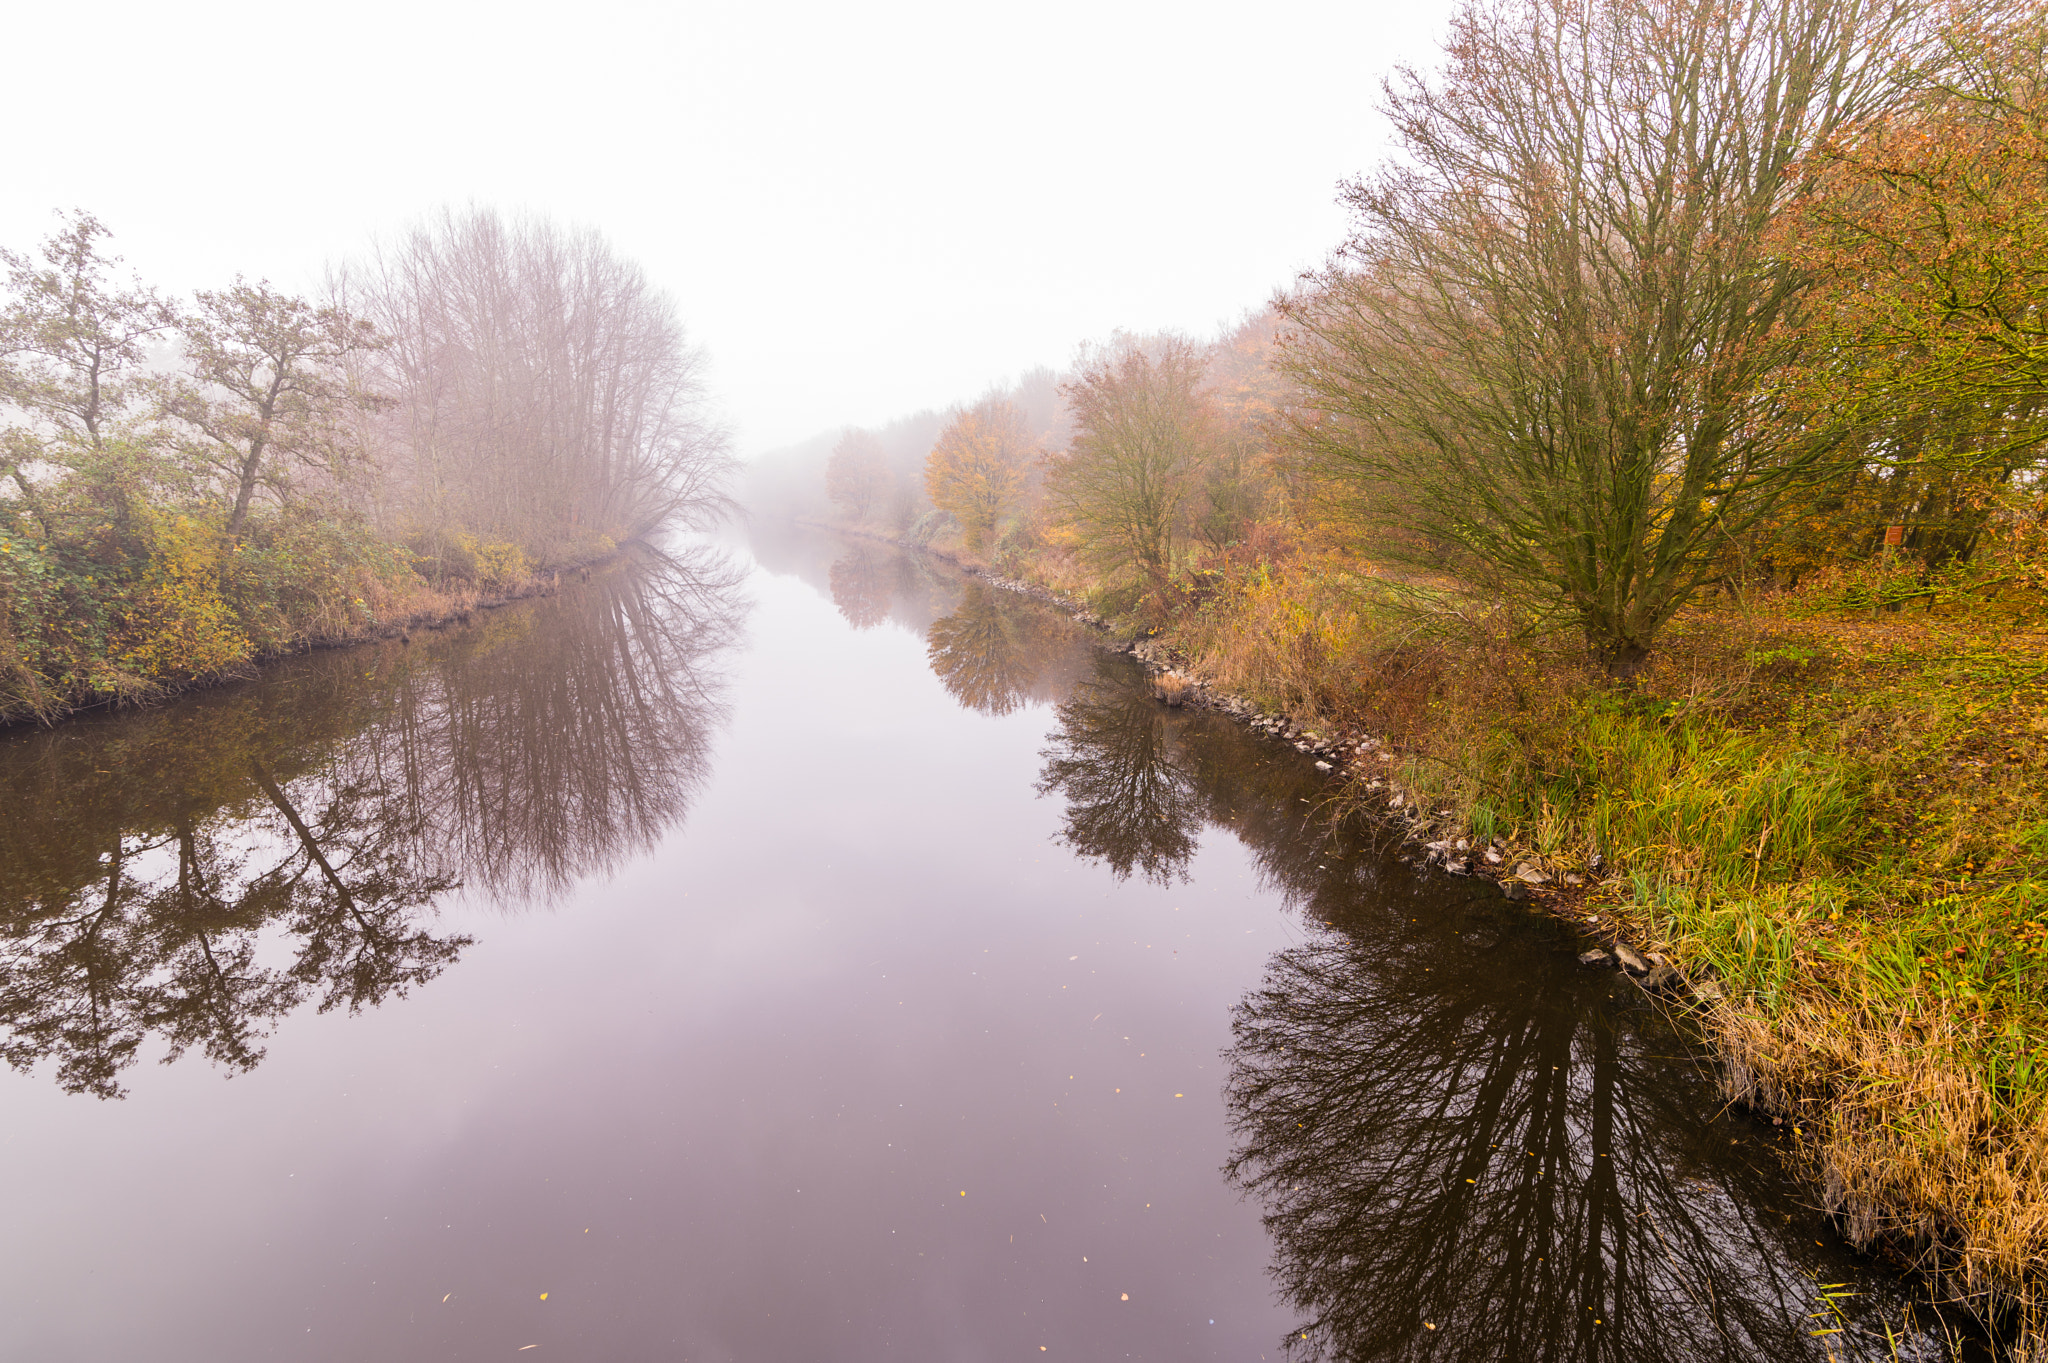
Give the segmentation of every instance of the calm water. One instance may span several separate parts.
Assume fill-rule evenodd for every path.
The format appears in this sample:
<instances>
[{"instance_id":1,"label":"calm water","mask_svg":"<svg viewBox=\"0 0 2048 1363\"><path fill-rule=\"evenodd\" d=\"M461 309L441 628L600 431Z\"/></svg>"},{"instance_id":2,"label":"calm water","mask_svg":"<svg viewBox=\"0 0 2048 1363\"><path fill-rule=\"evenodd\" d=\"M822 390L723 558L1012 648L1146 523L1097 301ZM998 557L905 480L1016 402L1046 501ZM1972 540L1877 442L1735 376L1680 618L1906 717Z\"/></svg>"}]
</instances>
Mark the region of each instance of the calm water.
<instances>
[{"instance_id":1,"label":"calm water","mask_svg":"<svg viewBox=\"0 0 2048 1363\"><path fill-rule=\"evenodd\" d=\"M0 1357L28 1360L718 1360L1888 1358L1907 1296L1885 1273L1848 1255L1779 1175L1767 1132L1717 1108L1708 1076L1627 984L1575 966L1570 935L1465 883L1410 870L1364 830L1328 828L1308 760L1208 716L1156 707L1134 670L1056 617L878 546L759 526L746 547L644 561L415 644L314 655L174 706L0 737L0 1093L11 1182L0 1243ZM1945 1358L1923 1307L1898 1356Z\"/></svg>"}]
</instances>

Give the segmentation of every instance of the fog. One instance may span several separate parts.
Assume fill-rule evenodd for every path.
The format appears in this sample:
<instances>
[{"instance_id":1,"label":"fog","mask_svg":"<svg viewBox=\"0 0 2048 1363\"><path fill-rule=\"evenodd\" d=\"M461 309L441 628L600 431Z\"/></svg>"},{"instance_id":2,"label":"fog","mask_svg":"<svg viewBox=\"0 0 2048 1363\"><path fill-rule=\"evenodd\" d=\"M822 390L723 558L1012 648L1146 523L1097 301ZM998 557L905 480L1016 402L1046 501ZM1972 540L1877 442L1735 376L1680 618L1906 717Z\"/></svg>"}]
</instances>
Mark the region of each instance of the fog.
<instances>
[{"instance_id":1,"label":"fog","mask_svg":"<svg viewBox=\"0 0 2048 1363\"><path fill-rule=\"evenodd\" d=\"M178 292L221 285L239 271L299 291L317 287L323 268L443 205L488 204L598 228L678 299L742 455L960 400L1039 365L1065 366L1078 342L1121 329L1210 332L1322 258L1344 232L1335 185L1382 155L1385 131L1371 111L1379 75L1398 61L1431 62L1448 4L939 6L364 3L320 8L217 4L18 7L9 19L10 87L17 127L0 214L0 244L26 250L52 230L54 208L88 208L117 234L113 247L149 281Z\"/></svg>"}]
</instances>

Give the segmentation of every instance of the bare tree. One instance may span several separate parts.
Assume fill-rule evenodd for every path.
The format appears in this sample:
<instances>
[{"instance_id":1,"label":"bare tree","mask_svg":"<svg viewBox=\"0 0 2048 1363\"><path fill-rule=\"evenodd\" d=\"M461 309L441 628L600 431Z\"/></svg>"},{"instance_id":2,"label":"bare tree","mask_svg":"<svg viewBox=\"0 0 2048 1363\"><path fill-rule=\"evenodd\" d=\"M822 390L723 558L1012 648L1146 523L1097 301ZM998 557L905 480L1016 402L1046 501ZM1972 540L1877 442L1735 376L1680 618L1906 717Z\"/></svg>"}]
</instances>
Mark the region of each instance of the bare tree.
<instances>
[{"instance_id":1,"label":"bare tree","mask_svg":"<svg viewBox=\"0 0 2048 1363\"><path fill-rule=\"evenodd\" d=\"M1358 224L1350 242L1287 311L1301 331L1285 363L1309 399L1292 428L1298 448L1345 493L1383 555L1405 549L1576 627L1611 672L1632 675L1664 623L1717 566L1716 554L1830 455L1782 412L1773 384L1796 334L1784 326L1799 298L1800 274L1764 247L1764 230L1800 175L1803 156L1884 93L1893 56L1908 39L1913 7L1888 0L1504 0L1470 5L1455 22L1441 79L1403 72L1385 96L1405 154L1345 190Z\"/></svg>"},{"instance_id":2,"label":"bare tree","mask_svg":"<svg viewBox=\"0 0 2048 1363\"><path fill-rule=\"evenodd\" d=\"M390 520L465 528L517 540L545 554L554 543L637 539L671 524L701 525L726 513L727 439L706 408L703 354L689 342L672 300L652 287L641 270L593 232L565 229L544 219L505 219L493 211L442 214L377 256L364 284L376 320L395 340L387 356L388 383L399 399L385 512Z\"/></svg>"},{"instance_id":3,"label":"bare tree","mask_svg":"<svg viewBox=\"0 0 2048 1363\"><path fill-rule=\"evenodd\" d=\"M827 497L843 507L856 522L863 522L886 500L894 479L888 464L887 453L877 438L866 431L848 430L835 447L826 469Z\"/></svg>"},{"instance_id":4,"label":"bare tree","mask_svg":"<svg viewBox=\"0 0 2048 1363\"><path fill-rule=\"evenodd\" d=\"M1085 553L1113 572L1134 572L1156 593L1167 586L1190 499L1201 489L1203 474L1218 442L1213 412L1201 389L1205 370L1202 353L1185 338L1169 336L1148 343L1120 335L1108 348L1084 355L1075 378L1060 388L1073 414L1075 433L1069 450L1052 462L1047 482L1052 509L1079 530Z\"/></svg>"}]
</instances>

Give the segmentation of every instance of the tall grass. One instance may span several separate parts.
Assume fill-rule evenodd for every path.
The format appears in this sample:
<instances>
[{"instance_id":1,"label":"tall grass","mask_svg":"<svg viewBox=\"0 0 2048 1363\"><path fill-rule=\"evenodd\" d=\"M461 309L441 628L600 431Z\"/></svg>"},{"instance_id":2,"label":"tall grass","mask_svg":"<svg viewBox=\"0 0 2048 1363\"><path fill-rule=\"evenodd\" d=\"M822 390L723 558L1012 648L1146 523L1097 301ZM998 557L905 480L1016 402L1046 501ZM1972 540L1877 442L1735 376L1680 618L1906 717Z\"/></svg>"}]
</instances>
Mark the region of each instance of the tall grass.
<instances>
[{"instance_id":1,"label":"tall grass","mask_svg":"<svg viewBox=\"0 0 2048 1363\"><path fill-rule=\"evenodd\" d=\"M2048 1358L2048 1062L2036 1057L2048 1026L2048 695L2040 665L2044 641L1998 621L1948 620L1904 630L1866 608L1847 614L1818 593L1779 601L1768 619L1693 615L1673 628L1663 661L1629 693L1585 672L1573 647L1443 602L1397 601L1384 585L1302 564L1246 572L1180 619L1176 635L1210 680L1318 726L1350 727L1389 739L1401 754L1393 774L1443 833L1462 832L1589 881L1592 904L1697 978L1718 978L1726 998L1699 1016L1726 1059L1729 1093L1788 1118L1798 1155L1858 1243L1884 1242L1917 1260L1984 1314L2015 1313L2024 1350Z\"/></svg>"}]
</instances>

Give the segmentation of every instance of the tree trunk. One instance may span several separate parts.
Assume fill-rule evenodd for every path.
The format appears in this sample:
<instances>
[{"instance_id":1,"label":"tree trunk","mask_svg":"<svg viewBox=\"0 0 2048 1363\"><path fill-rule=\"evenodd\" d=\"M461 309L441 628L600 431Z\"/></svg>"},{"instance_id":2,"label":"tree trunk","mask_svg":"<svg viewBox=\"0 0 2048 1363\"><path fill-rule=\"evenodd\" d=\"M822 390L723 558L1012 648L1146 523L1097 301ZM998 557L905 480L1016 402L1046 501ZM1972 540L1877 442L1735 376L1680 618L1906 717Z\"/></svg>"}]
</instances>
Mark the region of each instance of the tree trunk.
<instances>
[{"instance_id":1,"label":"tree trunk","mask_svg":"<svg viewBox=\"0 0 2048 1363\"><path fill-rule=\"evenodd\" d=\"M1625 638L1609 638L1595 642L1593 651L1610 680L1627 687L1633 687L1648 661L1651 651L1648 644Z\"/></svg>"},{"instance_id":2,"label":"tree trunk","mask_svg":"<svg viewBox=\"0 0 2048 1363\"><path fill-rule=\"evenodd\" d=\"M264 443L262 437L252 438L249 452L242 462L237 496L227 527L229 537L239 536L245 522L253 496L260 467Z\"/></svg>"}]
</instances>

